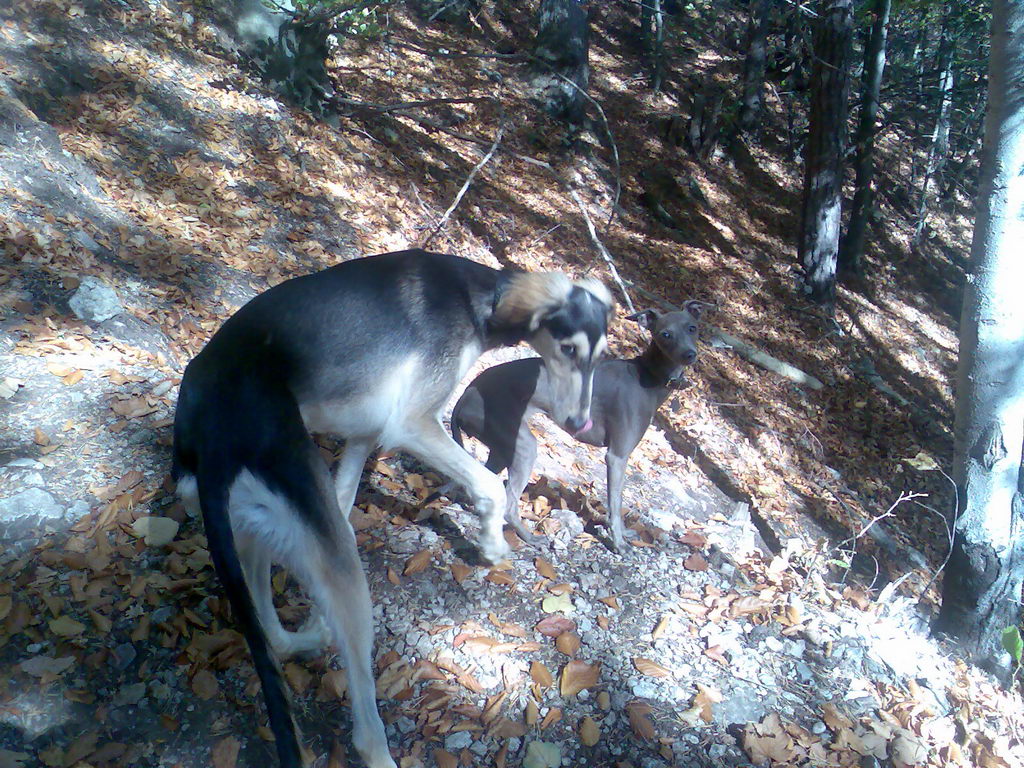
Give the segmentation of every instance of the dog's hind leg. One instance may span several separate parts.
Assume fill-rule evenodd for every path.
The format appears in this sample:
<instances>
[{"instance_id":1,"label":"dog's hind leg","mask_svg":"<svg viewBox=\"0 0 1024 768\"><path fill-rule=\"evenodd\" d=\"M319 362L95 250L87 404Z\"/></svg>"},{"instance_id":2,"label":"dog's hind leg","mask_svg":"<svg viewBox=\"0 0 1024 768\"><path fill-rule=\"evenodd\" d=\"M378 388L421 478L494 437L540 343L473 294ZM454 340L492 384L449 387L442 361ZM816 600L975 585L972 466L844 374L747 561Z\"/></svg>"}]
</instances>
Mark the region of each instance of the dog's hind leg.
<instances>
[{"instance_id":1,"label":"dog's hind leg","mask_svg":"<svg viewBox=\"0 0 1024 768\"><path fill-rule=\"evenodd\" d=\"M528 423L525 419L520 423L511 460L508 464L508 477L506 483L506 495L505 520L521 539L534 546L544 543L544 538L532 533L526 529L519 512L519 503L523 492L530 479L537 454L537 441L529 427Z\"/></svg>"},{"instance_id":2,"label":"dog's hind leg","mask_svg":"<svg viewBox=\"0 0 1024 768\"><path fill-rule=\"evenodd\" d=\"M304 587L321 613L344 663L348 678L354 725L353 743L369 768L396 768L388 749L384 728L376 707L375 684L372 668L373 620L370 596L351 525L338 508L327 468L310 445L305 461L291 463L286 476L290 480L287 492L275 493L266 484L247 473L237 495L238 503L232 506L233 528L254 539L253 546L268 549L271 558L289 570Z\"/></svg>"},{"instance_id":3,"label":"dog's hind leg","mask_svg":"<svg viewBox=\"0 0 1024 768\"><path fill-rule=\"evenodd\" d=\"M406 423L406 427L399 447L413 454L466 488L481 519L480 554L489 563L498 563L508 555L509 549L503 535L503 510L505 502L505 493L501 480L472 457L449 436L435 417L425 417L420 420Z\"/></svg>"},{"instance_id":4,"label":"dog's hind leg","mask_svg":"<svg viewBox=\"0 0 1024 768\"><path fill-rule=\"evenodd\" d=\"M284 659L295 655L323 649L331 642L331 636L316 606L312 606L310 620L296 633L285 629L273 604L271 586L271 554L256 537L243 532L236 532L236 548L259 619L271 646L278 658Z\"/></svg>"},{"instance_id":5,"label":"dog's hind leg","mask_svg":"<svg viewBox=\"0 0 1024 768\"><path fill-rule=\"evenodd\" d=\"M345 520L349 519L357 492L359 483L367 458L376 446L378 435L368 437L350 438L346 440L341 456L334 469L334 484L337 502Z\"/></svg>"}]
</instances>

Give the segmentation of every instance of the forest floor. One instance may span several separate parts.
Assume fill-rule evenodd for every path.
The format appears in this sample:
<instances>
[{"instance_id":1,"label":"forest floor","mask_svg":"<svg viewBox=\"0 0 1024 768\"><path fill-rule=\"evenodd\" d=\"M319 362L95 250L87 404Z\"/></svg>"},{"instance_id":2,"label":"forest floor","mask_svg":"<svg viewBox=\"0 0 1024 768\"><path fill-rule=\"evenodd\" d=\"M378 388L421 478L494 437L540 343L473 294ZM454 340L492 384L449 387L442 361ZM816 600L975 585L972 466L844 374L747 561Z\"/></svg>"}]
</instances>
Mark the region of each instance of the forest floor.
<instances>
[{"instance_id":1,"label":"forest floor","mask_svg":"<svg viewBox=\"0 0 1024 768\"><path fill-rule=\"evenodd\" d=\"M581 197L640 306L647 295L678 305L690 297L716 304L708 322L819 378L826 387L810 391L750 364L726 348L704 345L689 388L670 399L630 463L625 501L632 548L615 556L600 541L604 491L601 452L576 444L548 424L523 515L551 540L541 551L520 545L502 567L478 568L471 553L476 519L456 503L436 503L433 522L421 502L440 479L401 455L372 458L353 513L375 603L380 706L402 768L463 766L1024 765L1024 710L1018 693L1006 693L926 633L938 597L932 578L949 548L941 512L951 508L949 484L927 459L949 472L958 305L971 226L967 202L954 200L933 216L924 243L911 248L909 170L895 133L884 134L880 211L866 277L856 291L841 287L834 323L799 299L794 255L800 179L773 117L755 144L728 144L703 163L665 139L660 128L702 84L734 84L740 55L698 25L673 35L665 90L651 95L623 7L593 3L592 94L607 116L618 164L600 119L570 149L563 129L532 104L529 68L516 58L444 58L452 51L522 50L532 18L522 3L494 3L464 24L426 23L397 8L388 18L389 41L348 42L333 62L343 97L370 104L477 97L474 103L436 103L404 112L356 107L332 127L285 105L241 66L208 3L144 0L46 0L0 9L0 244L0 527L0 766L265 766L273 763L255 676L212 573L201 526L176 503L168 475L170 428L180 372L220 323L250 297L278 282L355 256L422 244L503 125L501 146L430 247L489 263L608 276L569 189ZM338 659L328 654L286 664L307 743L331 766L345 765L350 724ZM104 323L80 321L67 303L87 275L115 287L124 309ZM635 355L645 340L621 304L609 335L615 354ZM307 603L285 573L273 580L284 618L300 623ZM848 573L835 565L852 540L858 552ZM654 193L663 209L659 218L642 202ZM476 369L524 350L488 355Z\"/></svg>"}]
</instances>

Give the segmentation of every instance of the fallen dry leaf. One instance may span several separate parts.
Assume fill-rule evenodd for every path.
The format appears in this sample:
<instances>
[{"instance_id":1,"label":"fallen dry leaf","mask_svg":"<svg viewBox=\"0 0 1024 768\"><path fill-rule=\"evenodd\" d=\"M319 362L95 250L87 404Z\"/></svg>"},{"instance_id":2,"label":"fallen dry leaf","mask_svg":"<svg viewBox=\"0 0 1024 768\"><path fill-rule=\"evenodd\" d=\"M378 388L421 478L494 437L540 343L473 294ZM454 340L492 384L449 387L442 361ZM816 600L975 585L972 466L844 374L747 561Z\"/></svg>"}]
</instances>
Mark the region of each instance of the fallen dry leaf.
<instances>
[{"instance_id":1,"label":"fallen dry leaf","mask_svg":"<svg viewBox=\"0 0 1024 768\"><path fill-rule=\"evenodd\" d=\"M666 668L659 664L649 659L642 657L635 657L632 661L636 669L642 674L653 677L662 678L671 676L671 672Z\"/></svg>"},{"instance_id":2,"label":"fallen dry leaf","mask_svg":"<svg viewBox=\"0 0 1024 768\"><path fill-rule=\"evenodd\" d=\"M616 595L610 595L605 597L599 598L599 601L603 603L614 610L618 611L622 610Z\"/></svg>"},{"instance_id":3,"label":"fallen dry leaf","mask_svg":"<svg viewBox=\"0 0 1024 768\"><path fill-rule=\"evenodd\" d=\"M550 687L553 683L553 678L551 673L545 665L536 661L532 661L530 668L530 677L537 685L543 688Z\"/></svg>"},{"instance_id":4,"label":"fallen dry leaf","mask_svg":"<svg viewBox=\"0 0 1024 768\"><path fill-rule=\"evenodd\" d=\"M207 700L211 699L218 694L219 686L216 677L209 670L203 669L195 674L191 682L191 688L200 699Z\"/></svg>"},{"instance_id":5,"label":"fallen dry leaf","mask_svg":"<svg viewBox=\"0 0 1024 768\"><path fill-rule=\"evenodd\" d=\"M556 637L565 632L575 628L575 623L571 620L563 616L555 614L544 618L535 625L534 629L543 635L550 637Z\"/></svg>"},{"instance_id":6,"label":"fallen dry leaf","mask_svg":"<svg viewBox=\"0 0 1024 768\"><path fill-rule=\"evenodd\" d=\"M629 721L632 729L637 738L646 741L653 741L657 735L653 724L648 716L653 710L651 706L645 702L639 701L631 701L626 708Z\"/></svg>"},{"instance_id":7,"label":"fallen dry leaf","mask_svg":"<svg viewBox=\"0 0 1024 768\"><path fill-rule=\"evenodd\" d=\"M65 615L63 615L50 621L49 624L50 630L55 634L64 637L71 637L81 634L86 629L85 625Z\"/></svg>"},{"instance_id":8,"label":"fallen dry leaf","mask_svg":"<svg viewBox=\"0 0 1024 768\"><path fill-rule=\"evenodd\" d=\"M684 568L696 572L708 570L709 565L706 559L698 553L693 553L683 561Z\"/></svg>"},{"instance_id":9,"label":"fallen dry leaf","mask_svg":"<svg viewBox=\"0 0 1024 768\"><path fill-rule=\"evenodd\" d=\"M234 736L229 736L216 744L212 750L212 758L213 768L235 768L240 748L240 742Z\"/></svg>"},{"instance_id":10,"label":"fallen dry leaf","mask_svg":"<svg viewBox=\"0 0 1024 768\"><path fill-rule=\"evenodd\" d=\"M552 564L548 561L540 557L536 557L534 561L536 569L541 576L553 581L557 579L557 574Z\"/></svg>"},{"instance_id":11,"label":"fallen dry leaf","mask_svg":"<svg viewBox=\"0 0 1024 768\"><path fill-rule=\"evenodd\" d=\"M680 537L681 542L702 550L707 544L707 540L704 535L692 530L689 530Z\"/></svg>"},{"instance_id":12,"label":"fallen dry leaf","mask_svg":"<svg viewBox=\"0 0 1024 768\"><path fill-rule=\"evenodd\" d=\"M556 648L565 655L571 657L575 656L581 646L581 641L579 637L573 633L568 631L563 633L556 638Z\"/></svg>"},{"instance_id":13,"label":"fallen dry leaf","mask_svg":"<svg viewBox=\"0 0 1024 768\"><path fill-rule=\"evenodd\" d=\"M600 739L601 735L600 729L594 720L590 716L586 716L580 721L579 728L579 733L580 741L586 746L591 747L597 744Z\"/></svg>"},{"instance_id":14,"label":"fallen dry leaf","mask_svg":"<svg viewBox=\"0 0 1024 768\"><path fill-rule=\"evenodd\" d=\"M457 584L461 584L472 571L470 567L460 562L453 562L450 568L453 578Z\"/></svg>"},{"instance_id":15,"label":"fallen dry leaf","mask_svg":"<svg viewBox=\"0 0 1024 768\"><path fill-rule=\"evenodd\" d=\"M596 686L599 682L601 663L589 664L579 660L572 660L562 670L560 682L560 692L563 697L573 696L586 689Z\"/></svg>"},{"instance_id":16,"label":"fallen dry leaf","mask_svg":"<svg viewBox=\"0 0 1024 768\"><path fill-rule=\"evenodd\" d=\"M433 559L434 555L433 550L425 549L416 553L407 560L402 574L408 576L424 571L429 566Z\"/></svg>"}]
</instances>

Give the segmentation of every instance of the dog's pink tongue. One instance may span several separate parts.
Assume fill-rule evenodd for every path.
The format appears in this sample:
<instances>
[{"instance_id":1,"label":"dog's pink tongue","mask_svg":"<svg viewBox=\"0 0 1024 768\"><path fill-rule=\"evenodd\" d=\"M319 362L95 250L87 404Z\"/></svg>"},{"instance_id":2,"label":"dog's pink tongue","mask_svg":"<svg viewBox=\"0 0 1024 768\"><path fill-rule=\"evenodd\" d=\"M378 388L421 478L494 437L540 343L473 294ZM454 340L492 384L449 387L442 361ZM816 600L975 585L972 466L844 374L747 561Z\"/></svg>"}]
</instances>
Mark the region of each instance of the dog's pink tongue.
<instances>
[{"instance_id":1,"label":"dog's pink tongue","mask_svg":"<svg viewBox=\"0 0 1024 768\"><path fill-rule=\"evenodd\" d=\"M573 436L577 436L586 432L590 430L593 426L592 420L588 418L588 419L585 423L582 428L577 431Z\"/></svg>"}]
</instances>

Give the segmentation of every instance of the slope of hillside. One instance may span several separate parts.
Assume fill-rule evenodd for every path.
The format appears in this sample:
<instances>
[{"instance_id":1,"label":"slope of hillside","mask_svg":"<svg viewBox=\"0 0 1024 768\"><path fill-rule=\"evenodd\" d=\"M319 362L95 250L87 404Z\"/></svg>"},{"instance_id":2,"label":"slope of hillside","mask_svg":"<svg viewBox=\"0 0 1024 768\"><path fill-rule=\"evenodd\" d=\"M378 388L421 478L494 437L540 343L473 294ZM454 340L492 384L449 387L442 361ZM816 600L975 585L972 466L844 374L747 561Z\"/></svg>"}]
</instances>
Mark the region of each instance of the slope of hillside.
<instances>
[{"instance_id":1,"label":"slope of hillside","mask_svg":"<svg viewBox=\"0 0 1024 768\"><path fill-rule=\"evenodd\" d=\"M267 286L350 257L423 243L503 126L503 141L430 246L490 263L609 276L572 193L584 204L638 304L696 298L716 303L711 323L822 379L824 391L806 390L748 363L727 349L706 345L689 387L670 401L635 455L626 487L633 551L615 557L594 536L603 511L600 454L549 431L526 517L552 540L543 552L520 546L506 568L477 568L470 548L476 518L454 503L431 525L419 503L440 480L402 456L372 459L354 514L376 604L379 693L391 743L403 766L554 765L633 766L857 763L886 755L905 763L1001 766L1023 761L1021 703L926 639L915 599L946 552L942 521L931 511L949 508L946 481L904 462L923 451L948 468L960 261L970 232L962 210L944 212L926 245L913 251L899 211L900 147L891 142L883 228L861 293L842 290L835 324L796 298L792 256L799 184L769 122L758 147L730 146L702 165L660 135L665 117L686 113L695 86L713 81L729 87L738 69L736 54L700 28L679 27L663 95L647 92L625 4L593 4L592 94L606 114L568 150L565 130L533 106L528 67L515 57L450 57L528 47L531 13L522 3L493 2L464 23L430 23L397 4L387 18L388 41L347 41L332 63L347 110L332 127L284 105L240 64L211 4L162 0L46 0L0 10L0 213L0 531L0 766L264 766L272 753L251 665L220 596L201 530L172 497L167 462L176 386L187 361L232 311ZM328 654L286 664L307 742L332 765L342 765L350 732L343 671ZM109 320L80 320L68 301L89 275L115 288L123 309ZM838 545L910 492L929 495L901 502L858 543L858 571L846 586L829 563ZM621 305L611 335L615 353L632 355L645 339ZM274 580L285 619L299 623L307 603L282 572ZM653 180L660 184L672 228L643 202ZM883 585L907 572L905 597Z\"/></svg>"}]
</instances>

